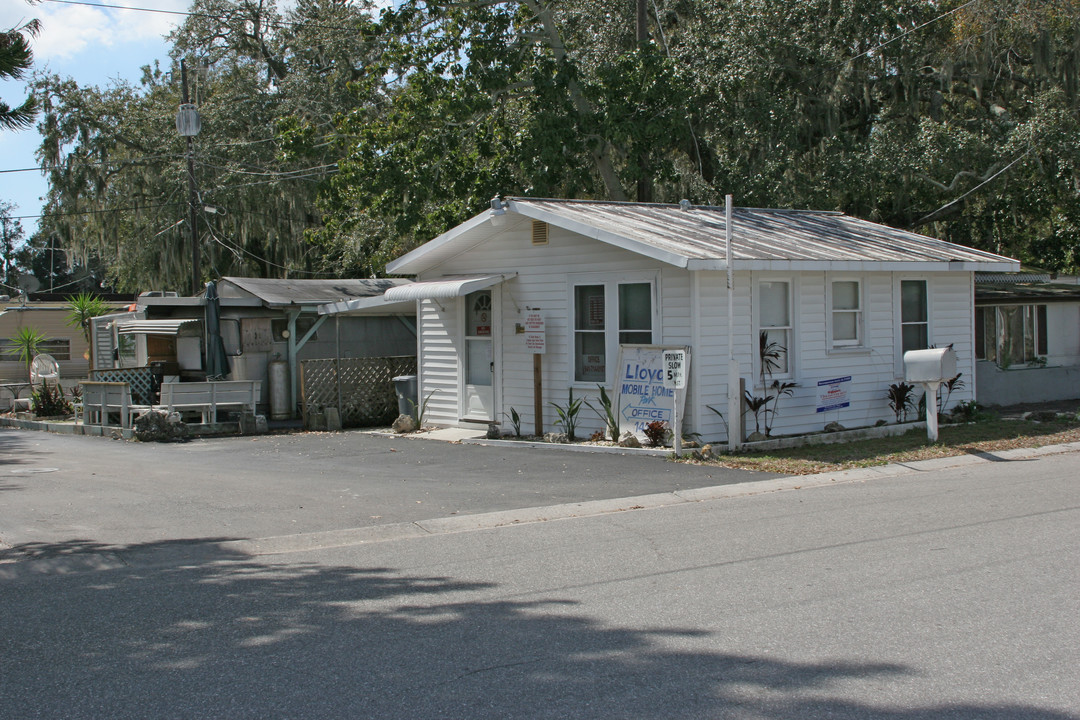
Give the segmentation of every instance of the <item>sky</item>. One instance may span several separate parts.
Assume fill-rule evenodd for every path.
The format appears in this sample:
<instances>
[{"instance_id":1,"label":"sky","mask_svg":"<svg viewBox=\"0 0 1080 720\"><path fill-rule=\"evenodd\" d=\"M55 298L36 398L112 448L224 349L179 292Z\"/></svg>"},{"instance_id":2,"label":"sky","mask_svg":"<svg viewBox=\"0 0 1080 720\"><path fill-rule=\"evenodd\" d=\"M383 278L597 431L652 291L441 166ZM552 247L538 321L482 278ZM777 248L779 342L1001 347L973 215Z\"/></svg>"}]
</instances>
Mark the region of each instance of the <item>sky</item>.
<instances>
[{"instance_id":1,"label":"sky","mask_svg":"<svg viewBox=\"0 0 1080 720\"><path fill-rule=\"evenodd\" d=\"M71 4L50 0L31 5L22 0L0 0L0 27L7 29L37 17L42 23L41 33L32 41L34 70L51 72L73 79L81 85L104 85L117 78L137 83L141 76L141 67L158 60L167 65L169 47L163 38L184 18L174 15ZM19 218L28 236L36 229L37 217L39 213L47 186L41 172L0 172L0 200L18 205L12 214ZM31 168L38 165L33 155L41 139L34 129L19 131L0 130L0 170ZM185 12L189 0L86 0L91 3ZM10 106L20 105L27 95L26 78L22 81L0 81L0 96Z\"/></svg>"}]
</instances>

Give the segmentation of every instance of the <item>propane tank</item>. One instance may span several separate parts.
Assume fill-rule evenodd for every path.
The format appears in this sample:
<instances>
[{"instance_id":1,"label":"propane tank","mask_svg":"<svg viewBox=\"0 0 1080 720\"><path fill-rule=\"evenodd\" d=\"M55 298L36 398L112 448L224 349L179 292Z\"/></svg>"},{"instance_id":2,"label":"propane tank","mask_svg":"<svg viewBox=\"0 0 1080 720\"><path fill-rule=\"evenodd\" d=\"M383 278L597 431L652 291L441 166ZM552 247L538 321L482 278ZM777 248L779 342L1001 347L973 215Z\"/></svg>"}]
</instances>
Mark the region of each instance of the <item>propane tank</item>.
<instances>
[{"instance_id":1,"label":"propane tank","mask_svg":"<svg viewBox=\"0 0 1080 720\"><path fill-rule=\"evenodd\" d=\"M276 358L268 364L268 373L269 381L271 418L275 420L281 420L290 418L289 379L289 367L287 362Z\"/></svg>"}]
</instances>

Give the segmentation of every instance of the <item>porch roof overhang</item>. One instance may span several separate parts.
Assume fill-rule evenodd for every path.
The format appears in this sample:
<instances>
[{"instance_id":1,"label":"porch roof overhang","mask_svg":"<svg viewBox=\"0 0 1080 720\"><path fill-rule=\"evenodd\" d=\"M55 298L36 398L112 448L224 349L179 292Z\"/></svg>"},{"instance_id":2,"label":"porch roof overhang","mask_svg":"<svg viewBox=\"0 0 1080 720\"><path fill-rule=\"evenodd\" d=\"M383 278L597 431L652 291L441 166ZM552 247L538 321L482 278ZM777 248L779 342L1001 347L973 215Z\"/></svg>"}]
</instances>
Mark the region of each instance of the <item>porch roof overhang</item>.
<instances>
[{"instance_id":1,"label":"porch roof overhang","mask_svg":"<svg viewBox=\"0 0 1080 720\"><path fill-rule=\"evenodd\" d=\"M460 297L479 290L485 289L514 277L518 273L504 273L500 274L485 274L448 276L435 280L415 282L388 288L383 295L323 305L319 307L320 314L356 314L401 313L414 312L416 301L428 299L436 300Z\"/></svg>"}]
</instances>

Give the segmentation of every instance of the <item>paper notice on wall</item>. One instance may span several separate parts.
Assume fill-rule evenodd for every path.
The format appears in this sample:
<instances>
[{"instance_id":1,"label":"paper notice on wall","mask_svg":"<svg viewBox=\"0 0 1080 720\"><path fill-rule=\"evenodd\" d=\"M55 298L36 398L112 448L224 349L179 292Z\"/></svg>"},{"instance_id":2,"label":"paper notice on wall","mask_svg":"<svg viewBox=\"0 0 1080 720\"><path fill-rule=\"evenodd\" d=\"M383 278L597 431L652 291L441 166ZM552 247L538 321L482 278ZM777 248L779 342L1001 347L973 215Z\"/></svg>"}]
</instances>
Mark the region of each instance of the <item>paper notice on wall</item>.
<instances>
[{"instance_id":1,"label":"paper notice on wall","mask_svg":"<svg viewBox=\"0 0 1080 720\"><path fill-rule=\"evenodd\" d=\"M816 411L820 413L850 407L849 395L848 395L852 376L842 377L819 381L817 385L819 392L818 402Z\"/></svg>"}]
</instances>

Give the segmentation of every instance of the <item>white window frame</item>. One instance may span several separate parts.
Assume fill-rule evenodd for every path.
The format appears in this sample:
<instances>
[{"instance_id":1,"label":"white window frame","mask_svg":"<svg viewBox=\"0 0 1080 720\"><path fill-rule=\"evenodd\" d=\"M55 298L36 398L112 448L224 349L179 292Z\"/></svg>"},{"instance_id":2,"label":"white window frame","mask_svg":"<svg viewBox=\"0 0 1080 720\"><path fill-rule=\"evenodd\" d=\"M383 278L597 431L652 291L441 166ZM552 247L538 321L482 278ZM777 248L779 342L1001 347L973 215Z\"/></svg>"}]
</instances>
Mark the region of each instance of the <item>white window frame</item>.
<instances>
[{"instance_id":1,"label":"white window frame","mask_svg":"<svg viewBox=\"0 0 1080 720\"><path fill-rule=\"evenodd\" d=\"M898 275L895 279L893 291L895 300L894 317L897 377L903 377L904 373L903 358L904 353L903 340L902 287L902 283L906 281L918 281L923 282L926 289L926 307L927 347L932 347L934 343L934 327L933 286L932 279L924 275Z\"/></svg>"},{"instance_id":2,"label":"white window frame","mask_svg":"<svg viewBox=\"0 0 1080 720\"><path fill-rule=\"evenodd\" d=\"M620 331L618 325L618 290L620 285L637 284L649 284L651 289L651 344L659 343L661 310L660 305L660 277L657 271L635 273L590 273L570 274L568 278L567 299L568 314L567 333L568 382L570 387L595 389L598 381L576 380L576 337L578 330L576 326L576 288L580 286L600 285L604 287L605 309L605 326L603 331L605 339L605 378L603 384L611 389L614 377L614 366L617 361ZM645 332L631 330L627 332Z\"/></svg>"},{"instance_id":3,"label":"white window frame","mask_svg":"<svg viewBox=\"0 0 1080 720\"><path fill-rule=\"evenodd\" d=\"M977 321L981 310L984 314L984 326L982 332L982 347L976 346L976 360L992 362L1002 369L1023 368L1038 364L1040 357L1045 361L1049 354L1048 310L1047 303L1002 303L991 305L981 305L977 307L975 315ZM1021 360L1015 362L1011 358L1003 358L1003 338L1010 332L1004 320L1005 308L1014 309L1021 313L1022 330L1019 340L1022 347L1026 342L1030 330L1033 354L1029 359L1025 348L1022 352L1024 356ZM993 314L993 333L990 339L993 350L993 358L986 357L986 348L985 315L988 312Z\"/></svg>"},{"instance_id":4,"label":"white window frame","mask_svg":"<svg viewBox=\"0 0 1080 720\"><path fill-rule=\"evenodd\" d=\"M752 358L752 367L754 374L754 387L761 378L761 363L759 353L759 340L762 329L784 330L788 338L786 349L787 368L785 372L776 372L768 377L783 380L796 378L798 351L798 303L794 300L799 294L800 288L797 276L789 275L764 275L754 277L752 284L752 316L753 336L750 350ZM788 284L788 326L771 326L767 328L762 328L760 314L760 287L762 283L775 283L783 282Z\"/></svg>"},{"instance_id":5,"label":"white window frame","mask_svg":"<svg viewBox=\"0 0 1080 720\"><path fill-rule=\"evenodd\" d=\"M826 334L829 352L853 352L864 351L869 347L866 334L867 294L867 282L865 277L856 275L830 275L826 275ZM833 304L834 300L833 286L839 282L852 282L857 283L858 308L854 309L836 309ZM856 340L837 340L834 336L835 318L838 313L856 313L855 327L856 333Z\"/></svg>"}]
</instances>

